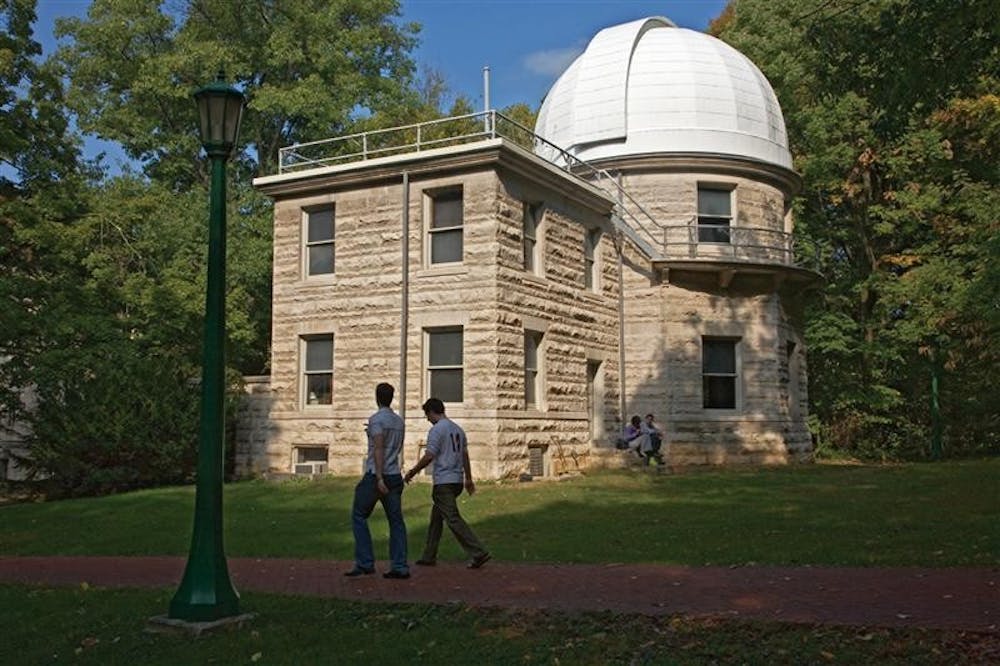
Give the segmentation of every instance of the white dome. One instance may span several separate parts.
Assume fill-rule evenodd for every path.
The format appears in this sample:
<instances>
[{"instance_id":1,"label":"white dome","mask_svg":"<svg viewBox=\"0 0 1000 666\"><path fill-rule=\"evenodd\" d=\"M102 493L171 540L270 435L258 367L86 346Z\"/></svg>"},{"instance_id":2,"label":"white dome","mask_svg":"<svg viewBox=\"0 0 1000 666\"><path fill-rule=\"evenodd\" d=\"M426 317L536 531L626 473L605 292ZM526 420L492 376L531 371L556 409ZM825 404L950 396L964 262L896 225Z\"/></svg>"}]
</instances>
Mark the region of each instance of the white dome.
<instances>
[{"instance_id":1,"label":"white dome","mask_svg":"<svg viewBox=\"0 0 1000 666\"><path fill-rule=\"evenodd\" d=\"M574 61L551 88L541 107L534 132L584 161L644 154L697 153L747 158L791 169L792 164L781 109L771 86L757 67L741 53L710 35L678 27L665 18L653 17L603 29L592 39L584 53ZM541 145L536 152L551 159L558 158L554 151Z\"/></svg>"}]
</instances>

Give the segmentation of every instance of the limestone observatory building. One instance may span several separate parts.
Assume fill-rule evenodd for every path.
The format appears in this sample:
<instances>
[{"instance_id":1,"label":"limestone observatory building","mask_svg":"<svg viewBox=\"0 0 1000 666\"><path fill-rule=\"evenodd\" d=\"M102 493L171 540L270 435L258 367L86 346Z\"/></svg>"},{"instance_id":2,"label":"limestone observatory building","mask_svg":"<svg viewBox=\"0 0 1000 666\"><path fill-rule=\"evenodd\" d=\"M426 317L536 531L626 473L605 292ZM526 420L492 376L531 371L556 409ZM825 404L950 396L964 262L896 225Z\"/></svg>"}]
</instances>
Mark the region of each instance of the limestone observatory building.
<instances>
[{"instance_id":1,"label":"limestone observatory building","mask_svg":"<svg viewBox=\"0 0 1000 666\"><path fill-rule=\"evenodd\" d=\"M474 472L482 478L553 474L625 461L614 445L630 415L653 413L665 430L671 464L778 463L811 458L801 314L803 289L818 276L800 264L794 248L790 201L797 189L780 108L768 81L746 57L717 39L654 17L602 29L548 92L533 130L491 112L284 148L279 173L254 181L274 202L272 375L251 380L237 435L237 466L243 472L358 473L366 447L365 419L374 409L375 383L388 380L398 388L394 407L406 418L405 465L418 459L428 429L419 405L436 395L468 433Z\"/></svg>"}]
</instances>

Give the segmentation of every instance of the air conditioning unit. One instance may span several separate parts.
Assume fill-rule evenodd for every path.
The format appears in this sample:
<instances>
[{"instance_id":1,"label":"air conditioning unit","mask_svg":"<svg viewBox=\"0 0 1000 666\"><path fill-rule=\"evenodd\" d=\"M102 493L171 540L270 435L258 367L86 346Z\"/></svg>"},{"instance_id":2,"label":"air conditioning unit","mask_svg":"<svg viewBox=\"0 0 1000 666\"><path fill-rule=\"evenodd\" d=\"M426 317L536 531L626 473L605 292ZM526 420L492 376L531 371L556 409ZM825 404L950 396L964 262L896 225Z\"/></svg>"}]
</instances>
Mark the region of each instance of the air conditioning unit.
<instances>
[{"instance_id":1,"label":"air conditioning unit","mask_svg":"<svg viewBox=\"0 0 1000 666\"><path fill-rule=\"evenodd\" d=\"M294 473L297 475L308 475L325 474L327 471L327 462L306 462L304 463L296 463L294 466Z\"/></svg>"}]
</instances>

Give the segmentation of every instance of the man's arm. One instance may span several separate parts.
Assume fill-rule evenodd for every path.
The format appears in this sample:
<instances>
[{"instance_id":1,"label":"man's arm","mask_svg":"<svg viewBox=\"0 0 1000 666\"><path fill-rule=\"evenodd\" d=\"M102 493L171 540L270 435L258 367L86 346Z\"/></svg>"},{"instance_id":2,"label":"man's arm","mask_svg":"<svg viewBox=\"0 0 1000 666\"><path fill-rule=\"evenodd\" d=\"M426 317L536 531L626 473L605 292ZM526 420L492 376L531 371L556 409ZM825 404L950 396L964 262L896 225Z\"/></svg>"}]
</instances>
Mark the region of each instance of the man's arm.
<instances>
[{"instance_id":1,"label":"man's arm","mask_svg":"<svg viewBox=\"0 0 1000 666\"><path fill-rule=\"evenodd\" d=\"M372 438L373 444L374 464L378 490L380 494L388 494L389 490L384 481L385 443L385 438L384 433L380 433L374 434Z\"/></svg>"},{"instance_id":2,"label":"man's arm","mask_svg":"<svg viewBox=\"0 0 1000 666\"><path fill-rule=\"evenodd\" d=\"M465 479L465 487L470 496L475 493L475 484L472 475L470 459L468 453L467 444L463 449L463 464Z\"/></svg>"},{"instance_id":3,"label":"man's arm","mask_svg":"<svg viewBox=\"0 0 1000 666\"><path fill-rule=\"evenodd\" d=\"M414 467L409 470L404 477L404 482L409 483L412 479L412 478L432 462L434 458L434 454L426 450L424 454Z\"/></svg>"}]
</instances>

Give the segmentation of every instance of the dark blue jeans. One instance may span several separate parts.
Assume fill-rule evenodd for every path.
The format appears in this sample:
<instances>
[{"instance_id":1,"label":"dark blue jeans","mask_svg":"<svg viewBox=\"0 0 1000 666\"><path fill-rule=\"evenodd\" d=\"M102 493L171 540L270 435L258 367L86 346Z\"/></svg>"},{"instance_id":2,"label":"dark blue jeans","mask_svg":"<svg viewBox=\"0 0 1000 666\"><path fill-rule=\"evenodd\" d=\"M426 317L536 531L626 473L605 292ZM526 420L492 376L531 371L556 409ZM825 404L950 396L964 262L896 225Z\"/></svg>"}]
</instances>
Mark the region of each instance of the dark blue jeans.
<instances>
[{"instance_id":1,"label":"dark blue jeans","mask_svg":"<svg viewBox=\"0 0 1000 666\"><path fill-rule=\"evenodd\" d=\"M407 553L407 534L403 516L401 500L404 482L401 474L385 475L384 480L389 489L389 494L379 497L376 478L373 473L366 473L356 486L352 512L352 526L355 543L355 563L358 568L373 569L375 560L371 535L367 520L378 502L382 503L388 521L390 534L389 547L392 571L408 572Z\"/></svg>"}]
</instances>

